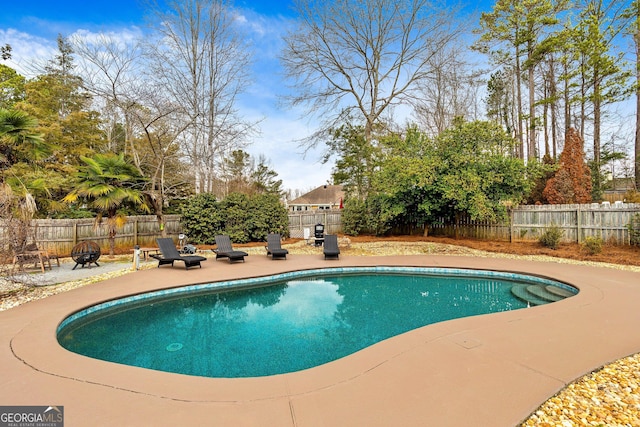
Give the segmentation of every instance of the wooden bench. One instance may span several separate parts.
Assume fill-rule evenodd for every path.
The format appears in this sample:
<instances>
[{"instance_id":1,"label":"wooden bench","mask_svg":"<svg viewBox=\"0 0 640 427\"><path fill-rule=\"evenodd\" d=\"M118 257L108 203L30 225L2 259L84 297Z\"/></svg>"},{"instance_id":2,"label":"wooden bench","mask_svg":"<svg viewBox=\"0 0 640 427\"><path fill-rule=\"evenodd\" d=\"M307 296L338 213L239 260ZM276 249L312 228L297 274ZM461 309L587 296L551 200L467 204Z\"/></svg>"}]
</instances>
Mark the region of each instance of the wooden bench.
<instances>
[{"instance_id":1,"label":"wooden bench","mask_svg":"<svg viewBox=\"0 0 640 427\"><path fill-rule=\"evenodd\" d=\"M39 265L42 272L44 273L46 268L51 269L51 265L50 260L48 256L47 251L37 250L32 250L26 251L14 255L13 264L15 270L16 265L20 271L24 271L25 264L29 264L33 263L36 267Z\"/></svg>"}]
</instances>

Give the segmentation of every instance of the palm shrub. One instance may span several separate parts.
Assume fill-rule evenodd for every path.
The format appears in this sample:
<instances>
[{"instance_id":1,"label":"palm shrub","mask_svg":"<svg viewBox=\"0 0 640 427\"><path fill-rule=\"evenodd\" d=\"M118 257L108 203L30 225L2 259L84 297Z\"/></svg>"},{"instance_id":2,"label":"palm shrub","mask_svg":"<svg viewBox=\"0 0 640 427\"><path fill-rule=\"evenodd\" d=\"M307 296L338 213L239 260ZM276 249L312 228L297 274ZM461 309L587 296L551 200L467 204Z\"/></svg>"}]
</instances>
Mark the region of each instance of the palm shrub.
<instances>
[{"instance_id":1,"label":"palm shrub","mask_svg":"<svg viewBox=\"0 0 640 427\"><path fill-rule=\"evenodd\" d=\"M547 228L542 234L539 238L539 242L546 247L554 250L558 248L561 239L563 234L563 230L558 226L553 224Z\"/></svg>"},{"instance_id":2,"label":"palm shrub","mask_svg":"<svg viewBox=\"0 0 640 427\"><path fill-rule=\"evenodd\" d=\"M148 212L149 208L144 201L143 188L145 180L133 163L122 154L106 153L108 154L96 154L91 157L80 156L84 164L79 169L75 178L75 188L62 200L66 203L72 204L80 202L84 203L93 211L97 212L96 225L100 225L105 217L108 231L109 247L109 255L114 256L116 231L126 223L127 216L124 210L128 207L136 207Z\"/></svg>"}]
</instances>

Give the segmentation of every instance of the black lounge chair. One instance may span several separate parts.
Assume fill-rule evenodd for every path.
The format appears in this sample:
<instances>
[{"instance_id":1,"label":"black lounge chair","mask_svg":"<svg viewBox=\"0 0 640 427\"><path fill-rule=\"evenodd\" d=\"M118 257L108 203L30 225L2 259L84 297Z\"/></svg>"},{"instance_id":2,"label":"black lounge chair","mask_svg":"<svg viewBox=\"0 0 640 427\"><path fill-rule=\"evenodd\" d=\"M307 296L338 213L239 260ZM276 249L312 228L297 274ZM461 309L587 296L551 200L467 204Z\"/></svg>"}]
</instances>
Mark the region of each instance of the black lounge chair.
<instances>
[{"instance_id":1,"label":"black lounge chair","mask_svg":"<svg viewBox=\"0 0 640 427\"><path fill-rule=\"evenodd\" d=\"M276 259L280 258L282 259L286 259L286 255L288 254L288 250L281 247L281 234L268 234L267 237L267 247L266 245L267 256L271 255L272 259Z\"/></svg>"},{"instance_id":2,"label":"black lounge chair","mask_svg":"<svg viewBox=\"0 0 640 427\"><path fill-rule=\"evenodd\" d=\"M207 260L207 258L201 256L195 255L182 256L178 251L172 239L173 238L158 238L157 243L161 254L149 254L149 256L154 258L159 261L158 267L165 264L169 264L173 265L175 261L181 261L185 263L185 270L190 267L199 266L201 269L201 262Z\"/></svg>"},{"instance_id":3,"label":"black lounge chair","mask_svg":"<svg viewBox=\"0 0 640 427\"><path fill-rule=\"evenodd\" d=\"M237 251L232 248L232 244L229 235L216 235L215 240L217 248L213 251L216 253L216 260L219 258L228 258L230 263L234 261L240 261L245 262L244 257L249 255L248 253L241 251Z\"/></svg>"},{"instance_id":4,"label":"black lounge chair","mask_svg":"<svg viewBox=\"0 0 640 427\"><path fill-rule=\"evenodd\" d=\"M323 250L325 259L332 258L338 259L340 252L338 245L337 235L324 235L324 246Z\"/></svg>"}]
</instances>

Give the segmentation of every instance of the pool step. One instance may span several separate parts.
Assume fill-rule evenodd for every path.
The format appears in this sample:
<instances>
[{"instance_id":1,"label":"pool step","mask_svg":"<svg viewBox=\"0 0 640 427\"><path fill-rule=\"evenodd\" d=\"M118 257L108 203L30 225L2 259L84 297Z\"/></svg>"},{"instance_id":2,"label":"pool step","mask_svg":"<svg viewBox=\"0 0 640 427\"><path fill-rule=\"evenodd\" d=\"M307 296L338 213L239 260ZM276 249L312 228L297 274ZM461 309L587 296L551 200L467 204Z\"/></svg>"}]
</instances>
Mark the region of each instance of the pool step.
<instances>
[{"instance_id":1,"label":"pool step","mask_svg":"<svg viewBox=\"0 0 640 427\"><path fill-rule=\"evenodd\" d=\"M540 285L514 284L511 289L512 294L523 301L533 306L537 305L541 305L562 300L574 294L567 290L550 285L546 286Z\"/></svg>"},{"instance_id":2,"label":"pool step","mask_svg":"<svg viewBox=\"0 0 640 427\"><path fill-rule=\"evenodd\" d=\"M575 295L576 294L566 289L551 285L547 285L549 286L546 286L546 290L557 295L561 296L565 298Z\"/></svg>"},{"instance_id":3,"label":"pool step","mask_svg":"<svg viewBox=\"0 0 640 427\"><path fill-rule=\"evenodd\" d=\"M548 291L545 286L535 285L531 285L526 288L528 292L550 302L554 302L559 301L565 298L567 298Z\"/></svg>"}]
</instances>

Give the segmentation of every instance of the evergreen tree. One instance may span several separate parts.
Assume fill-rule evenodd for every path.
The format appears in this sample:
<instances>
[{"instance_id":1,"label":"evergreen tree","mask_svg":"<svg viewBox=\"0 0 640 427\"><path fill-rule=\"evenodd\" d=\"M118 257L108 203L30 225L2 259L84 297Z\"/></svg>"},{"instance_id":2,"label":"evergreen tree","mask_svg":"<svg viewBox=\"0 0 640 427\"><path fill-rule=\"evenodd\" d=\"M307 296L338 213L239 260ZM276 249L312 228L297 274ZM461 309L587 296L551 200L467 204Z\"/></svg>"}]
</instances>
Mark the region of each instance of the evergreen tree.
<instances>
[{"instance_id":1,"label":"evergreen tree","mask_svg":"<svg viewBox=\"0 0 640 427\"><path fill-rule=\"evenodd\" d=\"M0 109L11 109L15 104L17 102L25 98L25 83L26 79L22 75L18 74L15 70L5 65L0 64Z\"/></svg>"},{"instance_id":2,"label":"evergreen tree","mask_svg":"<svg viewBox=\"0 0 640 427\"><path fill-rule=\"evenodd\" d=\"M591 190L592 188L590 171L585 161L585 156L583 146L583 142L578 133L573 127L568 131L564 148L560 156L559 164L559 168L555 175L548 181L542 195L552 204L591 203Z\"/></svg>"}]
</instances>

